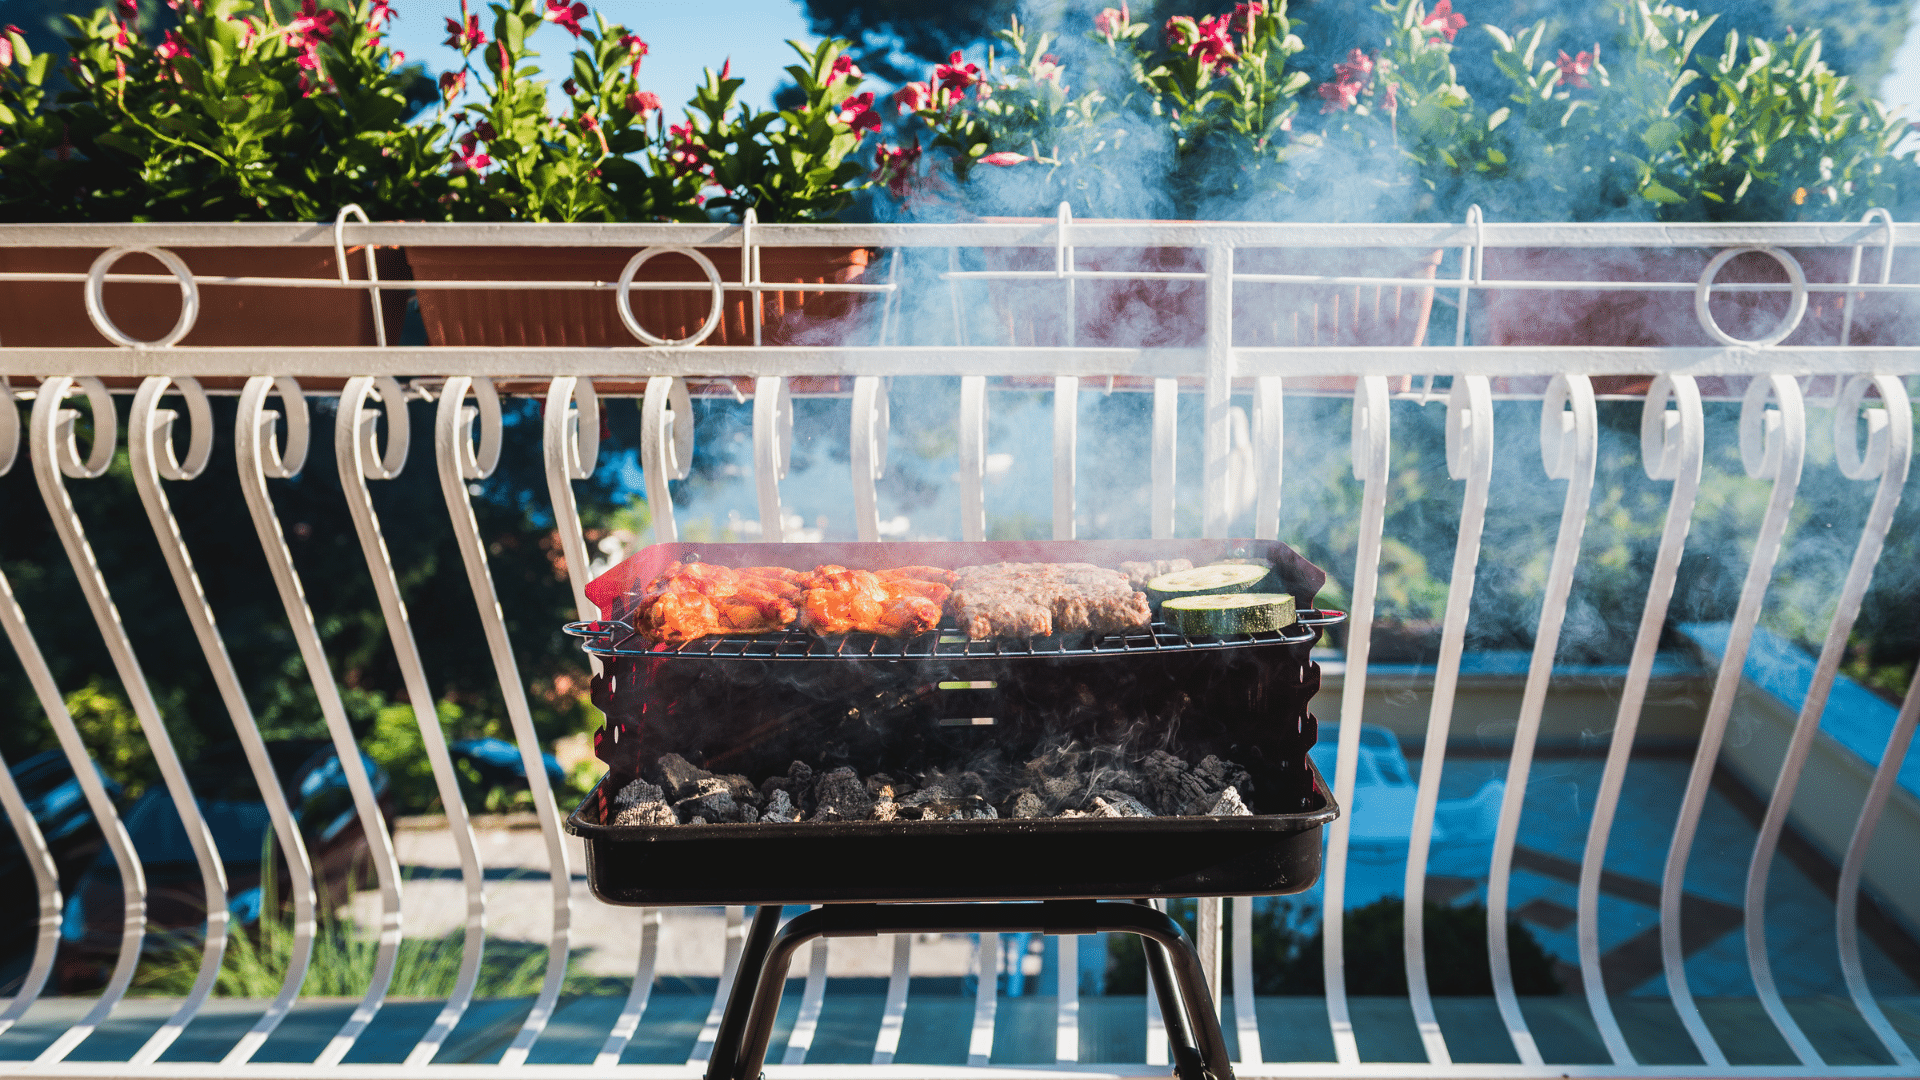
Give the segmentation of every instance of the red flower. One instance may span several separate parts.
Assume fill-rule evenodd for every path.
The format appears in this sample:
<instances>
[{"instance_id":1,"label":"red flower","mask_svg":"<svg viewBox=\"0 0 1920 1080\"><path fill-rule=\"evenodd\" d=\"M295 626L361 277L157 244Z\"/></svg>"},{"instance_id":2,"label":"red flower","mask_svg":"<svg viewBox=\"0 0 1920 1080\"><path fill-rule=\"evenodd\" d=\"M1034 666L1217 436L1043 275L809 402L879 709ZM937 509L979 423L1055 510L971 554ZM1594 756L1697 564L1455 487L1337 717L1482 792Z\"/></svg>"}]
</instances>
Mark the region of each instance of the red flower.
<instances>
[{"instance_id":1,"label":"red flower","mask_svg":"<svg viewBox=\"0 0 1920 1080\"><path fill-rule=\"evenodd\" d=\"M1555 62L1558 67L1558 82L1577 88L1591 88L1585 77L1598 58L1599 47L1596 43L1592 52L1582 51L1571 58L1561 49Z\"/></svg>"},{"instance_id":2,"label":"red flower","mask_svg":"<svg viewBox=\"0 0 1920 1080\"><path fill-rule=\"evenodd\" d=\"M448 46L458 48L464 53L485 45L487 41L486 35L480 28L478 15L468 15L463 26L460 20L448 17L445 21L450 35L446 42Z\"/></svg>"},{"instance_id":3,"label":"red flower","mask_svg":"<svg viewBox=\"0 0 1920 1080\"><path fill-rule=\"evenodd\" d=\"M170 60L177 57L190 55L189 44L173 30L169 29L165 34L163 40L155 51L157 56L163 60Z\"/></svg>"},{"instance_id":4,"label":"red flower","mask_svg":"<svg viewBox=\"0 0 1920 1080\"><path fill-rule=\"evenodd\" d=\"M1187 16L1174 16L1165 25L1165 37L1168 46L1200 59L1218 74L1230 69L1240 58L1234 43L1231 16L1206 16L1197 20Z\"/></svg>"},{"instance_id":5,"label":"red flower","mask_svg":"<svg viewBox=\"0 0 1920 1080\"><path fill-rule=\"evenodd\" d=\"M496 139L497 133L488 120L483 119L475 125L474 132L480 139L490 143Z\"/></svg>"},{"instance_id":6,"label":"red flower","mask_svg":"<svg viewBox=\"0 0 1920 1080\"><path fill-rule=\"evenodd\" d=\"M368 25L373 28L378 29L394 17L394 13L388 0L374 0L368 16Z\"/></svg>"},{"instance_id":7,"label":"red flower","mask_svg":"<svg viewBox=\"0 0 1920 1080\"><path fill-rule=\"evenodd\" d=\"M580 122L583 128L590 131L597 131L600 127L596 116L590 112L580 116Z\"/></svg>"},{"instance_id":8,"label":"red flower","mask_svg":"<svg viewBox=\"0 0 1920 1080\"><path fill-rule=\"evenodd\" d=\"M1453 12L1451 8L1451 0L1437 0L1432 10L1426 18L1422 20L1421 26L1435 26L1447 42L1453 42L1458 31L1466 25L1467 21L1464 16ZM1430 38L1430 43L1438 43L1441 38Z\"/></svg>"},{"instance_id":9,"label":"red flower","mask_svg":"<svg viewBox=\"0 0 1920 1080\"><path fill-rule=\"evenodd\" d=\"M631 34L625 34L622 38L621 43L628 51L631 62L631 68L630 77L637 79L643 59L649 54L650 50L649 44L637 35Z\"/></svg>"},{"instance_id":10,"label":"red flower","mask_svg":"<svg viewBox=\"0 0 1920 1080\"><path fill-rule=\"evenodd\" d=\"M315 0L303 0L301 12L290 20L283 29L282 36L285 44L291 47L311 50L331 35L333 25L340 17L336 12L320 8Z\"/></svg>"},{"instance_id":11,"label":"red flower","mask_svg":"<svg viewBox=\"0 0 1920 1080\"><path fill-rule=\"evenodd\" d=\"M962 52L954 51L950 56L948 64L935 66L934 79L942 89L950 90L961 94L980 81L978 65L969 63L962 65Z\"/></svg>"},{"instance_id":12,"label":"red flower","mask_svg":"<svg viewBox=\"0 0 1920 1080\"><path fill-rule=\"evenodd\" d=\"M1032 160L1030 157L1016 153L1003 151L985 155L980 159L982 163L1000 167L1008 167L1020 164Z\"/></svg>"},{"instance_id":13,"label":"red flower","mask_svg":"<svg viewBox=\"0 0 1920 1080\"><path fill-rule=\"evenodd\" d=\"M1336 81L1363 84L1370 78L1374 68L1373 60L1356 47L1351 51L1347 62L1335 64Z\"/></svg>"},{"instance_id":14,"label":"red flower","mask_svg":"<svg viewBox=\"0 0 1920 1080\"><path fill-rule=\"evenodd\" d=\"M1104 9L1094 17L1093 22L1095 31L1111 40L1115 39L1130 27L1130 14L1124 2L1120 9L1108 8Z\"/></svg>"},{"instance_id":15,"label":"red flower","mask_svg":"<svg viewBox=\"0 0 1920 1080\"><path fill-rule=\"evenodd\" d=\"M492 165L492 159L486 154L477 152L476 147L478 140L476 134L470 133L460 139L460 147L454 153L455 162L452 171L456 174L466 171L478 172Z\"/></svg>"},{"instance_id":16,"label":"red flower","mask_svg":"<svg viewBox=\"0 0 1920 1080\"><path fill-rule=\"evenodd\" d=\"M450 100L463 90L467 79L467 74L466 70L444 72L439 78L439 87L444 98Z\"/></svg>"},{"instance_id":17,"label":"red flower","mask_svg":"<svg viewBox=\"0 0 1920 1080\"><path fill-rule=\"evenodd\" d=\"M872 108L874 95L869 92L847 98L839 107L836 117L839 121L850 126L858 137L865 130L879 131L881 124L881 119L876 111Z\"/></svg>"},{"instance_id":18,"label":"red flower","mask_svg":"<svg viewBox=\"0 0 1920 1080\"><path fill-rule=\"evenodd\" d=\"M650 92L635 92L629 96L626 103L629 110L638 115L643 115L660 109L660 102L657 96Z\"/></svg>"},{"instance_id":19,"label":"red flower","mask_svg":"<svg viewBox=\"0 0 1920 1080\"><path fill-rule=\"evenodd\" d=\"M1362 88L1359 83L1347 81L1333 81L1321 84L1317 89L1317 93L1323 100L1322 113L1345 110L1355 105L1359 93Z\"/></svg>"},{"instance_id":20,"label":"red flower","mask_svg":"<svg viewBox=\"0 0 1920 1080\"><path fill-rule=\"evenodd\" d=\"M579 88L577 84L573 79L569 78L563 82L562 87L564 93L570 97L579 95Z\"/></svg>"},{"instance_id":21,"label":"red flower","mask_svg":"<svg viewBox=\"0 0 1920 1080\"><path fill-rule=\"evenodd\" d=\"M569 4L567 0L547 0L547 10L543 16L544 20L559 24L570 32L576 38L582 34L580 20L590 14L584 3L575 3Z\"/></svg>"},{"instance_id":22,"label":"red flower","mask_svg":"<svg viewBox=\"0 0 1920 1080\"><path fill-rule=\"evenodd\" d=\"M857 82L863 78L863 74L853 62L850 56L842 55L835 60L826 78L826 85L831 85L840 78L847 77Z\"/></svg>"},{"instance_id":23,"label":"red flower","mask_svg":"<svg viewBox=\"0 0 1920 1080\"><path fill-rule=\"evenodd\" d=\"M893 96L893 100L902 114L916 112L926 107L932 98L931 86L924 82L911 82L900 87Z\"/></svg>"},{"instance_id":24,"label":"red flower","mask_svg":"<svg viewBox=\"0 0 1920 1080\"><path fill-rule=\"evenodd\" d=\"M686 124L670 126L669 133L672 139L672 146L667 158L678 174L683 175L694 173L707 176L712 176L712 165L706 160L704 147L695 140L691 121Z\"/></svg>"},{"instance_id":25,"label":"red flower","mask_svg":"<svg viewBox=\"0 0 1920 1080\"><path fill-rule=\"evenodd\" d=\"M127 19L135 19L138 14L138 0L117 0L116 7L120 14Z\"/></svg>"},{"instance_id":26,"label":"red flower","mask_svg":"<svg viewBox=\"0 0 1920 1080\"><path fill-rule=\"evenodd\" d=\"M886 183L892 195L904 198L909 192L916 175L918 162L921 156L921 149L918 145L902 147L891 147L883 144L878 148L874 178Z\"/></svg>"},{"instance_id":27,"label":"red flower","mask_svg":"<svg viewBox=\"0 0 1920 1080\"><path fill-rule=\"evenodd\" d=\"M1267 14L1267 5L1259 0L1248 3L1237 3L1231 16L1230 25L1233 33L1245 35L1251 33L1253 20Z\"/></svg>"}]
</instances>

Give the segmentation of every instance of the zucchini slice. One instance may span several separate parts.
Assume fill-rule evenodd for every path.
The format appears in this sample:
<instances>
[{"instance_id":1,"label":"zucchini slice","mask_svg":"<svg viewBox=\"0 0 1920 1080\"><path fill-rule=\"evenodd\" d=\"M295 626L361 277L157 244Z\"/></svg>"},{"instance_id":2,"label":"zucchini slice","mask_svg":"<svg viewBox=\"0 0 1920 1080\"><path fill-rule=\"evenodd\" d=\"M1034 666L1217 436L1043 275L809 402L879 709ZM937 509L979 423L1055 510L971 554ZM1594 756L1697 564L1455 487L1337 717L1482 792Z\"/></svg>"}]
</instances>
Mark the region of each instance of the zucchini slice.
<instances>
[{"instance_id":1,"label":"zucchini slice","mask_svg":"<svg viewBox=\"0 0 1920 1080\"><path fill-rule=\"evenodd\" d=\"M1296 622L1295 600L1292 595L1268 593L1232 593L1169 598L1162 606L1162 615L1186 637L1212 637L1276 631Z\"/></svg>"},{"instance_id":2,"label":"zucchini slice","mask_svg":"<svg viewBox=\"0 0 1920 1080\"><path fill-rule=\"evenodd\" d=\"M1146 583L1146 591L1151 602L1159 604L1176 597L1248 592L1269 576L1270 569L1267 565L1215 564L1156 576Z\"/></svg>"}]
</instances>

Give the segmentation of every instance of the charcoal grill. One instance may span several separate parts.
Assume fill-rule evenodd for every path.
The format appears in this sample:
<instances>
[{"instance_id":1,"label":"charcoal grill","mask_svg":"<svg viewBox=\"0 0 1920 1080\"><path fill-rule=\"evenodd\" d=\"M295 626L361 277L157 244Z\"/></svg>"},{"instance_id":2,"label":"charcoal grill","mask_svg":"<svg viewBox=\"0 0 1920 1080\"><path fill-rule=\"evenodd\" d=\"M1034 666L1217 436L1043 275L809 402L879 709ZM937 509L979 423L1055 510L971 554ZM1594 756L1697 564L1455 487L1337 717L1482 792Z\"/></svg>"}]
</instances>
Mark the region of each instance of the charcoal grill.
<instances>
[{"instance_id":1,"label":"charcoal grill","mask_svg":"<svg viewBox=\"0 0 1920 1080\"><path fill-rule=\"evenodd\" d=\"M1306 890L1320 874L1320 827L1338 814L1331 794L1308 755L1317 731L1309 706L1320 680L1309 650L1344 614L1311 606L1326 576L1282 543L1253 540L1177 541L654 545L591 582L587 595L609 617L568 627L601 662L592 700L608 716L595 747L611 771L568 819L568 829L586 840L590 887L603 902L632 905L760 904L721 1030L708 1080L756 1078L792 950L814 936L931 930L1037 930L1050 933L1126 932L1142 935L1182 1077L1231 1077L1223 1040L1189 943L1163 914L1125 899L1282 894ZM1198 566L1226 558L1265 559L1301 609L1298 623L1274 632L1190 639L1160 622L1138 632L973 641L948 625L913 638L818 637L799 631L654 644L633 629L636 590L676 561L693 559L730 566L958 567L996 562L1124 562L1186 558ZM862 774L949 764L993 745L1024 752L1044 736L1233 760L1252 776L1251 816L653 825L612 825L612 795L668 752L715 772L772 777L797 758L822 769L848 763ZM827 905L779 928L780 907L801 904ZM981 907L983 901L1040 901Z\"/></svg>"}]
</instances>

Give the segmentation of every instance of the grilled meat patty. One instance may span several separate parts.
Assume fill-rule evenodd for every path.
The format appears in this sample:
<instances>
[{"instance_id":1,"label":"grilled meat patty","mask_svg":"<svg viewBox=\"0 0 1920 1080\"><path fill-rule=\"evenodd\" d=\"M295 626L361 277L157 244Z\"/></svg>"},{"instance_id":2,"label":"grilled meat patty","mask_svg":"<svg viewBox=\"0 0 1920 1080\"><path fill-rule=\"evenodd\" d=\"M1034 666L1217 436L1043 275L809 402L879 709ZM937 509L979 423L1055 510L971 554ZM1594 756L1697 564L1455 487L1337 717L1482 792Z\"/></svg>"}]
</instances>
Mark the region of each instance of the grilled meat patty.
<instances>
[{"instance_id":1,"label":"grilled meat patty","mask_svg":"<svg viewBox=\"0 0 1920 1080\"><path fill-rule=\"evenodd\" d=\"M962 568L956 572L953 591L947 600L947 612L973 640L1000 637L1026 638L1073 632L1119 632L1149 627L1151 612L1145 595L1133 590L1126 574L1084 563L1002 563Z\"/></svg>"}]
</instances>

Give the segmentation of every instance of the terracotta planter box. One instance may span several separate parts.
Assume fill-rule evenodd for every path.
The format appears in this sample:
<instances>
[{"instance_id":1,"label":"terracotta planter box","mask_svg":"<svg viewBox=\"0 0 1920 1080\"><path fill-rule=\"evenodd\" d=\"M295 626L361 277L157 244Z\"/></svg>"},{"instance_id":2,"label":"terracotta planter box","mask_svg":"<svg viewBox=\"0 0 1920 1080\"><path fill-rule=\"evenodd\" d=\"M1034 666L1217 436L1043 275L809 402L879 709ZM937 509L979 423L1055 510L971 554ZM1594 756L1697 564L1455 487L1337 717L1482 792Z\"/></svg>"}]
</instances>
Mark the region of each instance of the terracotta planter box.
<instances>
[{"instance_id":1,"label":"terracotta planter box","mask_svg":"<svg viewBox=\"0 0 1920 1080\"><path fill-rule=\"evenodd\" d=\"M1433 300L1433 288L1242 282L1235 286L1234 345L1241 347L1336 346L1416 346L1424 342ZM1206 282L1114 279L1076 281L1073 314L1077 345L1098 347L1200 347L1205 340ZM1369 276L1432 279L1441 259L1438 251L1247 248L1234 251L1235 273ZM1047 281L990 281L988 290L996 327L1013 345L1060 346L1067 344L1064 283ZM1205 251L1188 248L1078 248L1075 261L1079 269L1204 272ZM987 249L988 270L1051 270L1055 259L1051 249ZM1289 388L1347 390L1355 385L1352 377L1288 376ZM1151 384L1151 380L1123 376L1115 385Z\"/></svg>"},{"instance_id":2,"label":"terracotta planter box","mask_svg":"<svg viewBox=\"0 0 1920 1080\"><path fill-rule=\"evenodd\" d=\"M620 320L614 291L422 290L416 295L428 340L434 346L631 347L643 345ZM565 280L616 283L634 251L614 248L418 247L408 249L408 260L421 280ZM762 293L764 344L838 344L859 323L864 297L854 293L796 290ZM674 340L692 335L704 324L711 308L706 276L690 257L671 253L650 259L635 276L636 281L688 281L700 287L686 291L636 291L630 294L637 321L658 337ZM770 282L853 283L863 280L872 252L867 249L821 248L760 248L761 280ZM731 289L724 294L721 322L701 344L727 347L752 344L751 293ZM740 281L740 248L700 248L725 281Z\"/></svg>"},{"instance_id":3,"label":"terracotta planter box","mask_svg":"<svg viewBox=\"0 0 1920 1080\"><path fill-rule=\"evenodd\" d=\"M201 284L199 316L180 347L247 346L272 347L329 346L371 346L377 344L370 299L366 291ZM104 347L114 344L95 329L84 308L84 283L0 281L0 310L7 312L0 343L7 347L72 348ZM267 248L174 248L195 276L240 276L338 279L335 255L330 247ZM103 290L105 312L122 333L145 342L161 338L173 329L182 308L178 285L170 281L153 283L108 283ZM0 248L0 271L86 273L103 248ZM406 308L403 291L388 291L383 297L383 313L389 342L398 344ZM171 275L156 258L133 253L116 262L111 272ZM405 259L397 248L375 252L381 279L404 280L408 275ZM363 249L348 249L348 277L366 279Z\"/></svg>"},{"instance_id":4,"label":"terracotta planter box","mask_svg":"<svg viewBox=\"0 0 1920 1080\"><path fill-rule=\"evenodd\" d=\"M1720 347L1696 319L1693 292L1641 292L1487 290L1472 327L1478 343L1502 346ZM1708 249L1515 249L1487 249L1484 258L1485 277L1496 280L1696 281L1716 252ZM1910 339L1920 324L1920 309L1909 299L1894 294L1857 294L1850 345L1888 345ZM1749 340L1770 335L1790 308L1790 293L1784 292L1717 294L1711 302L1712 315L1726 333ZM1805 316L1781 347L1839 345L1846 293L1810 291ZM1851 248L1791 249L1809 283L1846 282L1851 264ZM1787 271L1769 255L1748 252L1728 262L1714 280L1724 283L1786 283ZM1596 392L1644 395L1652 375L1595 377ZM1896 252L1893 281L1920 282L1920 255ZM1861 281L1878 282L1882 252L1869 246L1862 261Z\"/></svg>"}]
</instances>

